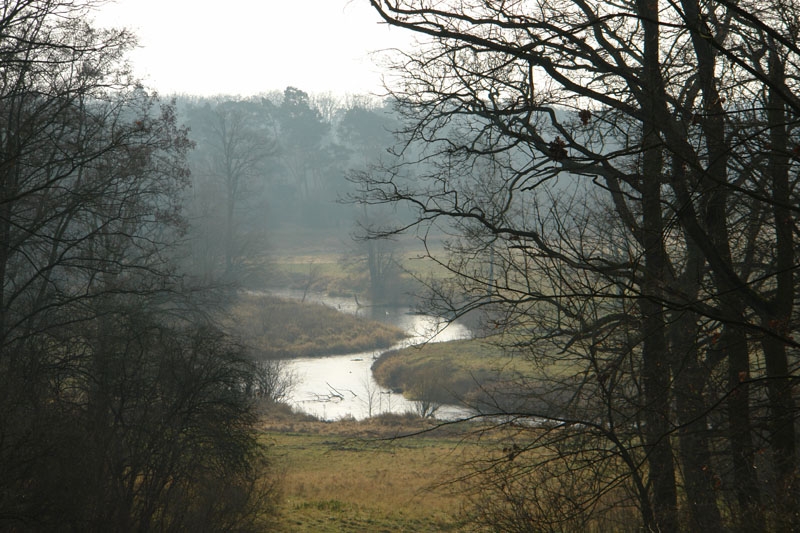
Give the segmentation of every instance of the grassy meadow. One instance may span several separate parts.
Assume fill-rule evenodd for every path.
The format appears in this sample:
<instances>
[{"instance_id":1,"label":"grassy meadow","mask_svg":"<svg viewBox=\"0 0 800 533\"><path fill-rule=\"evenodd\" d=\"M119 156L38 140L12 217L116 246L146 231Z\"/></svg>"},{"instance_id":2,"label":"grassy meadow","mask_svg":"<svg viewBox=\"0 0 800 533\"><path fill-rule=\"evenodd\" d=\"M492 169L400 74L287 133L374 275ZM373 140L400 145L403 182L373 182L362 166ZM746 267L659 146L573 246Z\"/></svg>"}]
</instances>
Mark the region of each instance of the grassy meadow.
<instances>
[{"instance_id":1,"label":"grassy meadow","mask_svg":"<svg viewBox=\"0 0 800 533\"><path fill-rule=\"evenodd\" d=\"M549 483L559 484L564 480L551 478L551 470L539 471L543 463L556 459L559 454L545 448L529 449L517 447L517 443L529 443L545 437L550 430L521 426L474 422L434 427L432 422L410 416L384 415L363 421L345 420L322 422L286 414L266 417L262 422L263 439L270 446L273 464L280 477L277 513L270 518L273 531L293 533L495 532L480 519L488 499L502 497L505 483L513 484L525 498L547 495ZM638 531L637 510L626 495L623 486L603 496L600 507L606 509L599 519L585 521L579 516L552 530L600 532L611 531ZM532 508L542 512L562 512L563 500L545 498ZM499 486L492 472L510 474ZM507 501L500 501L495 511L508 512ZM576 486L576 497L581 497L583 488ZM557 472L560 461L552 463ZM624 477L626 471L623 467L618 473ZM513 462L515 470L506 470ZM509 450L522 450L511 455ZM544 492L536 492L541 485ZM543 523L543 530L551 530Z\"/></svg>"},{"instance_id":2,"label":"grassy meadow","mask_svg":"<svg viewBox=\"0 0 800 533\"><path fill-rule=\"evenodd\" d=\"M322 292L332 296L349 297L356 296L365 300L370 297L370 282L366 253L363 245L353 241L351 235L352 229L332 228L311 230L302 228L289 227L273 232L270 241L277 253L269 258L267 273L264 277L268 286ZM400 269L386 281L384 287L385 301L372 303L410 306L415 303L413 295L420 292L421 288L416 278L442 277L448 275L443 269L430 261L419 258L417 252L409 251L418 248L416 240L408 236L402 236L392 241L396 247L393 252L393 259Z\"/></svg>"},{"instance_id":3,"label":"grassy meadow","mask_svg":"<svg viewBox=\"0 0 800 533\"><path fill-rule=\"evenodd\" d=\"M452 430L448 433L435 432L411 437L392 439L399 434L415 432L425 428L419 419L391 416L360 422L349 420L330 423L298 420L264 421L264 436L273 448L276 465L283 473L282 493L276 530L301 533L350 532L410 532L465 531L459 516L465 501L450 481L458 475L459 467L478 447L464 444L460 435Z\"/></svg>"},{"instance_id":4,"label":"grassy meadow","mask_svg":"<svg viewBox=\"0 0 800 533\"><path fill-rule=\"evenodd\" d=\"M263 415L260 426L275 466L280 473L280 498L273 530L287 533L382 532L448 532L475 531L474 525L464 524L463 509L469 502L453 481L462 473L464 462L484 451L478 444L465 440L466 425L400 438L395 437L430 429L432 422L410 415L384 415L364 421L346 419L326 423L275 405ZM257 353L276 358L304 357L336 353L347 353L389 347L404 337L403 332L380 323L356 318L320 305L303 303L243 292L228 310L229 323ZM333 238L312 246L300 247L287 238L282 255L270 261L270 286L322 292L332 295L364 294L367 275L342 261ZM440 372L447 371L446 359L456 359L459 379L466 383L468 373L494 366L500 354L478 340L432 345L409 351L417 356L416 369ZM403 380L403 386L411 390L411 376ZM396 365L402 359L393 359L383 370ZM418 263L404 265L417 270Z\"/></svg>"}]
</instances>

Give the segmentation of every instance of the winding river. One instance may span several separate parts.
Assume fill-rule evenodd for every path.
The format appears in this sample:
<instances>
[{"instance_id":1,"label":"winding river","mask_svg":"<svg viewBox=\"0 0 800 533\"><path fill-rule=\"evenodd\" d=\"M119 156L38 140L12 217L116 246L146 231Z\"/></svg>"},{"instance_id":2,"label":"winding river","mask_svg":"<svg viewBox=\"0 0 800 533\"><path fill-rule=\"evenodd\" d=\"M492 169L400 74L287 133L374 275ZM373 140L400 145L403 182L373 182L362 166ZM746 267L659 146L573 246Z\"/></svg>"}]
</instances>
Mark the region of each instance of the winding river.
<instances>
[{"instance_id":1,"label":"winding river","mask_svg":"<svg viewBox=\"0 0 800 533\"><path fill-rule=\"evenodd\" d=\"M416 403L405 399L402 395L380 387L372 376L371 365L384 350L321 357L285 360L286 367L295 374L297 382L289 401L295 408L324 420L334 420L350 417L361 419L387 412L400 413L416 410ZM315 293L306 295L306 301L320 303L346 313L394 325L406 331L409 337L391 349L400 348L424 342L441 342L466 338L471 334L467 327L456 322L446 326L436 317L411 313L409 308L359 307L353 298L337 298ZM468 411L462 407L445 405L436 412L437 418L452 419L466 415ZM270 293L283 298L302 299L302 291L287 291Z\"/></svg>"}]
</instances>

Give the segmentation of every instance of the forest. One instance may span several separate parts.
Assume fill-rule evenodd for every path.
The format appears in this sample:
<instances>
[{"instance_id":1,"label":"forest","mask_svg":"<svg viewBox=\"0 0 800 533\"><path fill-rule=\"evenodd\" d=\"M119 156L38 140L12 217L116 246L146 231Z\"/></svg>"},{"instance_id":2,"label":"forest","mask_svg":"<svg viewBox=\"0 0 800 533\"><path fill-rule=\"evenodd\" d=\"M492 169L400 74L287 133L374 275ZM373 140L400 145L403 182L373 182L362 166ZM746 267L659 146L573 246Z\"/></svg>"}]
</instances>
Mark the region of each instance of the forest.
<instances>
[{"instance_id":1,"label":"forest","mask_svg":"<svg viewBox=\"0 0 800 533\"><path fill-rule=\"evenodd\" d=\"M399 220L403 209L358 206L346 201L356 189L346 179L356 170L364 170L395 157L389 152L399 119L390 102L364 96L336 97L332 95L310 95L298 88L288 87L281 91L248 98L219 96L206 98L179 95L176 101L177 112L189 129L195 147L189 159L193 184L185 197L186 217L191 220L187 272L206 282L234 282L246 285L265 284L263 263L269 260L269 250L279 248L281 243L270 243L270 236L291 235L293 239L305 237L311 243L331 237L353 263L363 262L379 293L390 272L393 252L397 248L384 241L353 242L353 237L362 233L362 229ZM377 300L385 297L375 293Z\"/></svg>"},{"instance_id":2,"label":"forest","mask_svg":"<svg viewBox=\"0 0 800 533\"><path fill-rule=\"evenodd\" d=\"M522 0L488 1L370 0L385 24L420 37L416 47L392 56L393 83L382 97L311 94L293 86L252 96L159 95L138 82L124 59L137 42L131 31L92 27L90 15L100 0L14 0L0 14L0 529L12 531L239 531L292 530L285 521L304 506L287 507L282 491L296 480L282 453L329 445L330 457L356 450L351 420L340 420L341 442L324 435L333 430L284 405L290 378L266 353L291 353L293 340L327 348L308 335L316 312L287 311L299 324L270 320L264 293L289 287L303 296L320 289L383 309L401 304L446 322L468 321L473 339L382 355L373 369L413 391L461 380L463 419L438 420L423 408L424 426L403 416L379 416L357 435L361 446L442 434L442 440L404 441L415 462L428 447L462 449L461 463L444 484L458 494L447 518L433 523L409 517L404 528L470 531L792 531L800 529L798 246L800 82L800 7L791 2ZM345 325L362 349L380 335L388 347L400 333ZM438 375L411 366L436 351ZM348 335L323 326L330 343ZM343 505L327 499L315 509L325 512Z\"/></svg>"}]
</instances>

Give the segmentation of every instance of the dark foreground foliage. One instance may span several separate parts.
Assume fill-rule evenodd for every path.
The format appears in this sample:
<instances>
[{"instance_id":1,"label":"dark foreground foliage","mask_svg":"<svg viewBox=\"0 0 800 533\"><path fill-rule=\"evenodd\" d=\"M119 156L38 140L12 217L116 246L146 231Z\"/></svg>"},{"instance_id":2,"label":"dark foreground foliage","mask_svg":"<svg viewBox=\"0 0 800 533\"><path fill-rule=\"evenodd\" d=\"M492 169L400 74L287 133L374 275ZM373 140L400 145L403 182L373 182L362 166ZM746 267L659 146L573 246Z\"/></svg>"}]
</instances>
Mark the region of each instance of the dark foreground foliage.
<instances>
[{"instance_id":1,"label":"dark foreground foliage","mask_svg":"<svg viewBox=\"0 0 800 533\"><path fill-rule=\"evenodd\" d=\"M70 341L29 347L27 352L3 363L0 460L4 470L0 503L0 524L13 530L55 530L65 527L76 531L187 530L261 530L257 520L269 511L275 492L264 448L259 443L253 427L254 414L243 385L251 371L239 348L214 328L185 325L165 326L141 309L127 309L87 325L85 335L70 335Z\"/></svg>"},{"instance_id":2,"label":"dark foreground foliage","mask_svg":"<svg viewBox=\"0 0 800 533\"><path fill-rule=\"evenodd\" d=\"M418 34L421 46L396 57L391 92L404 119L394 160L351 177L359 190L354 199L371 208L405 208L414 213L413 221L368 228L375 239L410 232L424 243L426 257L450 275L428 282L431 311L446 317L482 313L484 326L499 336L506 351L527 363L518 376L492 391L493 402L474 405L491 421L517 435L476 466L494 492L476 515L495 531L584 531L594 523L599 531L620 530L620 508L637 510L638 529L650 531L800 531L799 302L800 109L798 3L776 1L624 0L609 3L578 0L461 1L375 0L370 5L386 23Z\"/></svg>"},{"instance_id":3,"label":"dark foreground foliage","mask_svg":"<svg viewBox=\"0 0 800 533\"><path fill-rule=\"evenodd\" d=\"M136 42L127 31L93 29L87 22L97 2L17 0L3 3L0 18L0 370L0 531L182 531L263 530L258 522L273 494L266 457L256 438L247 387L249 368L236 344L212 327L192 302L201 291L190 291L174 266L185 226L180 210L181 193L187 182L186 156L192 145L176 120L174 106L162 103L130 77L123 56Z\"/></svg>"}]
</instances>

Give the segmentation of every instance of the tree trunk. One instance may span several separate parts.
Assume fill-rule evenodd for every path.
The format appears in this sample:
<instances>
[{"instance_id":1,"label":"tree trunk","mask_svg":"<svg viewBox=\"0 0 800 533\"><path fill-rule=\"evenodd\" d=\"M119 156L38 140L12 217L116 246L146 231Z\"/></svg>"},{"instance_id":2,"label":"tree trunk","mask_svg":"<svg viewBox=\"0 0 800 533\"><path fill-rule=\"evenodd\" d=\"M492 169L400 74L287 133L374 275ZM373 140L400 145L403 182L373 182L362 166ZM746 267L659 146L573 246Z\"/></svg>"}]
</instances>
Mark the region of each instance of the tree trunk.
<instances>
[{"instance_id":1,"label":"tree trunk","mask_svg":"<svg viewBox=\"0 0 800 533\"><path fill-rule=\"evenodd\" d=\"M679 429L680 459L689 514L688 530L706 533L722 531L722 518L716 501L721 482L714 469L708 438L708 416L709 406L705 396L709 381L709 371L701 361L698 341L700 317L695 311L673 311L670 317L670 337L673 360L672 375ZM688 303L696 300L700 292L704 269L704 263L701 250L685 237L687 244L684 270L679 277L679 284L685 292L684 298ZM681 168L679 164L673 164L673 168Z\"/></svg>"},{"instance_id":2,"label":"tree trunk","mask_svg":"<svg viewBox=\"0 0 800 533\"><path fill-rule=\"evenodd\" d=\"M728 379L729 395L727 401L728 435L731 450L733 473L733 485L738 505L734 518L737 529L743 533L757 530L764 525L764 516L757 472L755 465L755 448L753 442L750 401L750 388L749 384L750 368L748 342L745 332L740 328L731 325L725 326L716 344L718 349L722 350L728 364Z\"/></svg>"},{"instance_id":3,"label":"tree trunk","mask_svg":"<svg viewBox=\"0 0 800 533\"><path fill-rule=\"evenodd\" d=\"M775 270L776 290L770 306L773 311L763 321L770 331L762 340L767 376L767 389L770 412L769 430L773 457L773 464L777 477L777 509L778 527L784 530L800 530L800 512L798 514L796 441L795 418L796 410L785 342L781 339L789 337L794 298L794 270L793 220L789 207L792 203L789 180L789 140L786 127L787 117L785 106L777 87L782 87L786 78L782 59L773 42L769 54L769 72L772 83L769 90L767 114L770 130L769 172L771 177L772 205L775 228L776 261Z\"/></svg>"},{"instance_id":4,"label":"tree trunk","mask_svg":"<svg viewBox=\"0 0 800 533\"><path fill-rule=\"evenodd\" d=\"M640 240L644 249L644 266L640 307L643 319L642 379L644 391L645 442L652 485L653 508L655 524L645 524L646 528L661 531L678 531L677 498L672 447L670 439L671 427L669 414L670 398L669 348L667 343L662 289L660 288L668 273L668 259L665 252L661 197L663 165L662 142L658 133L656 103L664 104L663 81L660 74L658 4L647 0L637 0L637 8L644 30L643 85L640 97L643 112L642 129L642 171L641 175L642 217L642 235Z\"/></svg>"},{"instance_id":5,"label":"tree trunk","mask_svg":"<svg viewBox=\"0 0 800 533\"><path fill-rule=\"evenodd\" d=\"M644 391L644 436L652 488L654 524L645 523L645 527L655 531L677 531L677 492L675 483L673 454L670 437L672 427L669 418L670 394L669 354L666 340L663 307L646 296L640 302L640 307L643 317L643 333L644 337L642 353L642 379Z\"/></svg>"}]
</instances>

